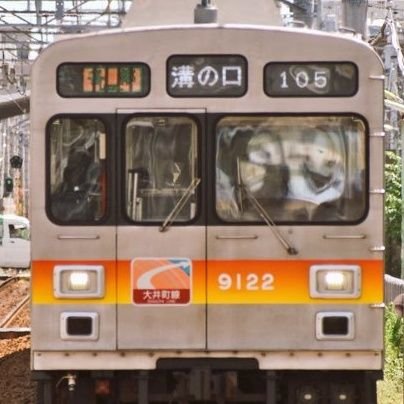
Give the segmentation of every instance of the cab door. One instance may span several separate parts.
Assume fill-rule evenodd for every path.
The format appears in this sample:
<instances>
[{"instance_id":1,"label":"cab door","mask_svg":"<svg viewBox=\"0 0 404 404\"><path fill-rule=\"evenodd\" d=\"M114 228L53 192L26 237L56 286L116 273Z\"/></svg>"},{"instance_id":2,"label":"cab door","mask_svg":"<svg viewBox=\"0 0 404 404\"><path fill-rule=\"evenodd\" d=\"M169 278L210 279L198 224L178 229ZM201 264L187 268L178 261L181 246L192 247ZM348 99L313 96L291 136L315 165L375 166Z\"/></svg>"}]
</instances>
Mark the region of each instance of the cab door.
<instances>
[{"instance_id":1,"label":"cab door","mask_svg":"<svg viewBox=\"0 0 404 404\"><path fill-rule=\"evenodd\" d=\"M119 159L118 176L121 180L120 204L122 208L118 221L117 235L118 285L118 349L204 349L206 345L206 228L204 220L203 191L205 186L203 176L202 135L205 115L203 110L183 111L152 110L142 111L120 111L118 113L118 149Z\"/></svg>"}]
</instances>

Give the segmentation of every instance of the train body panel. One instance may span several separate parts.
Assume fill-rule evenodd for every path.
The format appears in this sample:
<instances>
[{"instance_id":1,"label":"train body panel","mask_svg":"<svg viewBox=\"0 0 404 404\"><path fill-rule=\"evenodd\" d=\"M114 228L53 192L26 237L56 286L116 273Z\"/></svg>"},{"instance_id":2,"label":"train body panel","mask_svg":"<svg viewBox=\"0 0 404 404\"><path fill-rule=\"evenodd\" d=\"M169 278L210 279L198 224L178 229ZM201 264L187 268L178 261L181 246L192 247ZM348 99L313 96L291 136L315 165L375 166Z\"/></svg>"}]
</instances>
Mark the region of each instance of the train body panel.
<instances>
[{"instance_id":1,"label":"train body panel","mask_svg":"<svg viewBox=\"0 0 404 404\"><path fill-rule=\"evenodd\" d=\"M381 87L381 83L376 78L383 75L383 68L380 60L367 44L360 40L329 34L293 29L229 25L213 27L184 26L143 29L129 29L121 32L112 30L107 37L100 35L85 35L51 44L33 66L34 73L38 70L39 82L33 84L33 91L36 86L50 94L46 100L42 99L32 108L48 108L49 113L60 113L61 107L64 112L82 112L78 104L69 102L69 98L61 98L55 91L55 86L57 67L66 61L65 55L69 53L69 63L100 59L99 46L108 50L108 60L128 62L141 60L148 64L154 71L165 71L168 57L172 55L191 54L207 55L212 54L240 55L255 62L249 64L248 75L248 91L244 96L232 99L231 105L225 97L209 98L208 112L221 112L232 111L261 113L259 112L283 113L289 110L290 98L270 98L263 92L263 82L253 78L262 76L264 66L272 60L271 55L277 54L276 62L289 61L297 62L309 60L308 55L298 54L297 49L310 47L310 60L319 61L324 61L324 44L332 48L332 55L328 54L327 61L345 61L354 60L361 68L361 73L358 77L358 92L341 102L336 97L325 103L319 98L312 98L308 107L306 98L300 97L293 100L293 109L297 112L354 112L368 116L371 128L375 123L377 130L383 130L379 123L383 113L377 106L378 102L370 102L369 95L376 96L373 89ZM155 77L148 98L119 98L115 105L117 109L193 109L203 108L207 104L197 97L173 98L167 94L165 76ZM110 113L111 109L110 99L102 98L92 99L85 112ZM139 52L146 42L151 49L152 53ZM194 37L201 38L196 53ZM45 76L40 73L46 67L50 74ZM293 44L293 48L284 48L283 43ZM298 42L293 41L297 34L299 38ZM119 49L113 44L120 43ZM215 51L211 50L215 43ZM180 41L181 50L177 45ZM368 114L373 110L374 114ZM255 45L251 46L253 40Z\"/></svg>"},{"instance_id":2,"label":"train body panel","mask_svg":"<svg viewBox=\"0 0 404 404\"><path fill-rule=\"evenodd\" d=\"M43 329L35 330L36 346L38 351L64 351L98 349L102 351L131 350L147 350L153 353L154 361L167 355L174 356L176 350L190 350L195 357L214 356L216 351L220 352L228 350L245 351L244 355L256 358L261 356L253 351L322 351L326 352L360 350L371 352L380 359L379 352L383 343L383 334L367 335L366 324L373 321L380 321L380 310L375 313L366 305L322 306L320 311L315 305L252 305L247 306L231 305L219 305L211 308L208 314L210 326L208 336L209 344L206 348L205 331L199 324L204 324L201 313L204 307L196 305L181 312L183 321L178 320L179 315L168 308L163 318L158 308L152 308L146 311L134 310L130 305L121 305L119 314L121 326L117 331L122 334L117 348L115 329L115 311L111 305L76 305L73 310L71 305L40 306L33 319L39 322L46 314L48 323L53 322L52 328L44 324ZM97 328L97 340L90 336L73 339L60 339L60 329L66 326L60 321L60 314L67 312L97 312L103 320ZM323 313L352 313L355 318L354 328L352 336L337 336L319 341L315 335L321 330L316 323L316 314ZM299 314L299 334L292 333L297 326L295 318ZM325 365L331 369L335 367L332 362ZM190 320L186 320L187 315L194 317ZM162 337L162 330L165 330L165 338ZM131 325L129 334L128 327L129 320ZM150 324L145 331L144 324ZM173 330L173 323L178 326ZM189 324L193 326L190 333ZM305 368L304 363L299 364Z\"/></svg>"},{"instance_id":3,"label":"train body panel","mask_svg":"<svg viewBox=\"0 0 404 404\"><path fill-rule=\"evenodd\" d=\"M39 306L34 312L34 323L45 317L49 320L38 330L33 329L33 342L38 350L74 350L96 345L100 349L116 350L139 349L160 350L191 349L199 352L228 349L233 350L285 350L291 347L295 350L344 350L351 349L381 351L383 346L383 335L382 330L369 336L367 324L378 323L383 312L378 308L378 302L382 301L383 292L379 286L383 271L380 263L372 261L355 262L363 269L361 297L357 299L334 299L326 304L323 299L317 300L309 297L310 261L292 263L285 261L245 261L240 262L218 261L212 262L211 271L206 277L204 262L192 261L193 272L190 303L177 307L160 297L161 301L137 304L130 262L119 264L118 275L116 280L113 265L103 264L110 272L105 274L109 290L120 290L115 298L114 293L106 295L101 304L96 301L73 303L65 300L63 304L58 299L42 291L52 288L53 267L57 264L47 263L48 276L42 263L40 269L45 280L35 279L33 284L38 294L34 294L33 302ZM67 326L60 320L61 313L84 311L98 313L102 320L97 327L97 341L90 335L75 339L70 345L68 339L59 339L60 329ZM321 322L317 316L322 313L352 313L355 319L349 324L350 330L346 335L321 335ZM233 288L221 291L217 281L223 273L232 275ZM257 290L260 283L265 281L265 274L271 274L273 281L271 292ZM290 332L296 327L297 318L299 322L299 334ZM343 265L348 263L337 260L332 262ZM245 285L244 290L238 290L238 284ZM117 323L117 332L113 332Z\"/></svg>"},{"instance_id":4,"label":"train body panel","mask_svg":"<svg viewBox=\"0 0 404 404\"><path fill-rule=\"evenodd\" d=\"M296 403L293 395L300 394L299 376L323 380L330 395L332 374L319 371L352 371L354 394L352 403L369 404L375 402L373 376L382 369L383 353L383 69L377 54L358 38L275 27L213 24L124 29L61 40L44 51L33 67L32 112L32 212L32 370L51 373L48 393L54 397L53 371L75 384L75 371L122 371L122 378L138 377L138 390L131 402L169 402L147 386L145 370L167 371L167 386L185 387L177 379L176 369L187 369L187 382L197 403L212 395L193 391L208 379L218 366L233 381L233 372L282 370L279 374L265 373L264 396L239 402ZM277 394L286 393L285 401L276 399L273 377L280 382ZM359 386L363 381L370 385L361 393Z\"/></svg>"}]
</instances>

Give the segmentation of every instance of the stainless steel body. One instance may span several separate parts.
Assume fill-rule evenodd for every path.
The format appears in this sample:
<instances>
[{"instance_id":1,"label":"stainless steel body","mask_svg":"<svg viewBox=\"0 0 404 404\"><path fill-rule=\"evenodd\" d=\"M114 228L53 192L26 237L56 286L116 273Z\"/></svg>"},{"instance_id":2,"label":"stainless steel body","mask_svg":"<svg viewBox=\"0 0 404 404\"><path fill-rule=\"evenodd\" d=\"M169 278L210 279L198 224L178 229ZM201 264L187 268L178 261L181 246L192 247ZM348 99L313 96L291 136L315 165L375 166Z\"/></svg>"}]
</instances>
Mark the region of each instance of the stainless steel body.
<instances>
[{"instance_id":1,"label":"stainless steel body","mask_svg":"<svg viewBox=\"0 0 404 404\"><path fill-rule=\"evenodd\" d=\"M378 58L366 44L352 38L287 29L233 25L199 27L191 26L119 30L60 41L46 49L34 66L32 97L32 190L32 235L33 267L32 332L32 366L33 370L70 369L75 362L72 358L85 358L90 369L111 369L111 357L115 369L153 368L161 357L239 357L256 358L262 369L320 369L380 369L382 365L383 335L382 310L374 307L382 302L383 214L383 152L382 67ZM111 116L122 122L131 117L178 114L198 116L200 139L210 138L216 116L244 114L263 115L335 115L354 114L365 121L368 159L368 212L358 223L346 225L325 224L319 225L280 224L277 229L297 251L297 255L289 255L273 231L266 225L201 223L171 226L166 232L159 231L160 223L145 226L111 221L104 225L68 226L52 222L46 212L46 145L48 120L59 115L92 115ZM168 57L179 54L213 54L242 55L248 62L248 91L240 98L174 98L167 95L166 69ZM263 90L262 78L265 64L273 62L351 61L357 65L359 73L358 92L347 98L277 98L267 96ZM57 67L64 63L113 62L134 62L146 63L150 68L152 84L149 95L143 98L111 98L78 99L61 97L55 90ZM191 263L190 299L184 304L141 305L133 303L133 266L139 259L148 260L184 259ZM308 267L329 264L362 265L363 293L359 299L314 299L309 296ZM52 269L59 264L105 265L105 296L93 299L60 299L53 296ZM66 312L82 312L97 313L97 338L62 339L61 334L61 315ZM353 313L352 334L342 339L316 337L316 314L320 313ZM270 290L247 291L244 276L273 276ZM224 273L231 275L241 285L228 293L220 289L219 277ZM207 216L209 202L206 196L200 196L200 210ZM117 138L122 137L121 127L108 124L108 130ZM208 173L212 158L207 152L201 173ZM322 355L331 355L327 365L322 364ZM202 195L209 185L205 182L199 191Z\"/></svg>"}]
</instances>

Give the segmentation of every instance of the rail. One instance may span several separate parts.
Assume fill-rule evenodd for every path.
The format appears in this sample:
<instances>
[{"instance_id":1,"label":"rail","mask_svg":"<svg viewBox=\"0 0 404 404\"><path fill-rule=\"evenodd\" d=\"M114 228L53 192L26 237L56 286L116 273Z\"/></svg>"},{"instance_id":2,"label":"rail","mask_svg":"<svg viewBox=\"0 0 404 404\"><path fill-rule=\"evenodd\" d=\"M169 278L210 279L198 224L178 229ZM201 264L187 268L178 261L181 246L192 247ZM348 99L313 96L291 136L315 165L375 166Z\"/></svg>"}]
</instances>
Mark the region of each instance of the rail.
<instances>
[{"instance_id":1,"label":"rail","mask_svg":"<svg viewBox=\"0 0 404 404\"><path fill-rule=\"evenodd\" d=\"M0 324L0 339L11 339L16 338L30 334L31 331L29 327L12 327L13 322L22 311L29 304L30 296L29 294L21 299L18 304L11 309L4 318L1 319ZM8 278L0 284L0 290L3 290L7 287L11 287L9 286L20 278L17 276L13 276Z\"/></svg>"},{"instance_id":2,"label":"rail","mask_svg":"<svg viewBox=\"0 0 404 404\"><path fill-rule=\"evenodd\" d=\"M21 312L23 310L24 306L28 304L30 296L28 295L27 295L14 307L0 323L0 330L9 327Z\"/></svg>"}]
</instances>

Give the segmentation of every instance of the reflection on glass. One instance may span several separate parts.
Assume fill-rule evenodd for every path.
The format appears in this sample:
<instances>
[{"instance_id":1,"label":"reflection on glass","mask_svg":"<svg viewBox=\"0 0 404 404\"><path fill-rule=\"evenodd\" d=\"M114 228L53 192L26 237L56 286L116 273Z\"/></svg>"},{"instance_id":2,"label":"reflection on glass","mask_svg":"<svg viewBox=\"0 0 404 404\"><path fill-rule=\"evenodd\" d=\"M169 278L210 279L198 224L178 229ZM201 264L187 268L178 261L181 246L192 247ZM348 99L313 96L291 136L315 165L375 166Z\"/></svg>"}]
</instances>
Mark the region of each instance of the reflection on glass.
<instances>
[{"instance_id":1,"label":"reflection on glass","mask_svg":"<svg viewBox=\"0 0 404 404\"><path fill-rule=\"evenodd\" d=\"M359 220L364 216L366 207L365 198L365 131L363 122L354 117L329 116L313 117L264 117L227 117L218 122L217 128L216 181L216 212L222 220L233 222L261 221L259 217L239 190L245 186L275 222L350 222Z\"/></svg>"},{"instance_id":2,"label":"reflection on glass","mask_svg":"<svg viewBox=\"0 0 404 404\"><path fill-rule=\"evenodd\" d=\"M49 163L50 183L50 192L49 204L52 217L58 221L66 223L71 222L92 222L99 221L106 214L106 201L105 128L102 122L97 119L60 118L53 121L50 126L50 159Z\"/></svg>"},{"instance_id":3,"label":"reflection on glass","mask_svg":"<svg viewBox=\"0 0 404 404\"><path fill-rule=\"evenodd\" d=\"M125 141L126 189L126 208L127 214L133 221L160 222L164 221L197 177L197 128L195 122L188 117L146 116L131 118L126 127ZM196 190L193 190L186 203L178 213L175 219L176 222L183 222L191 220L195 217L196 205Z\"/></svg>"}]
</instances>

